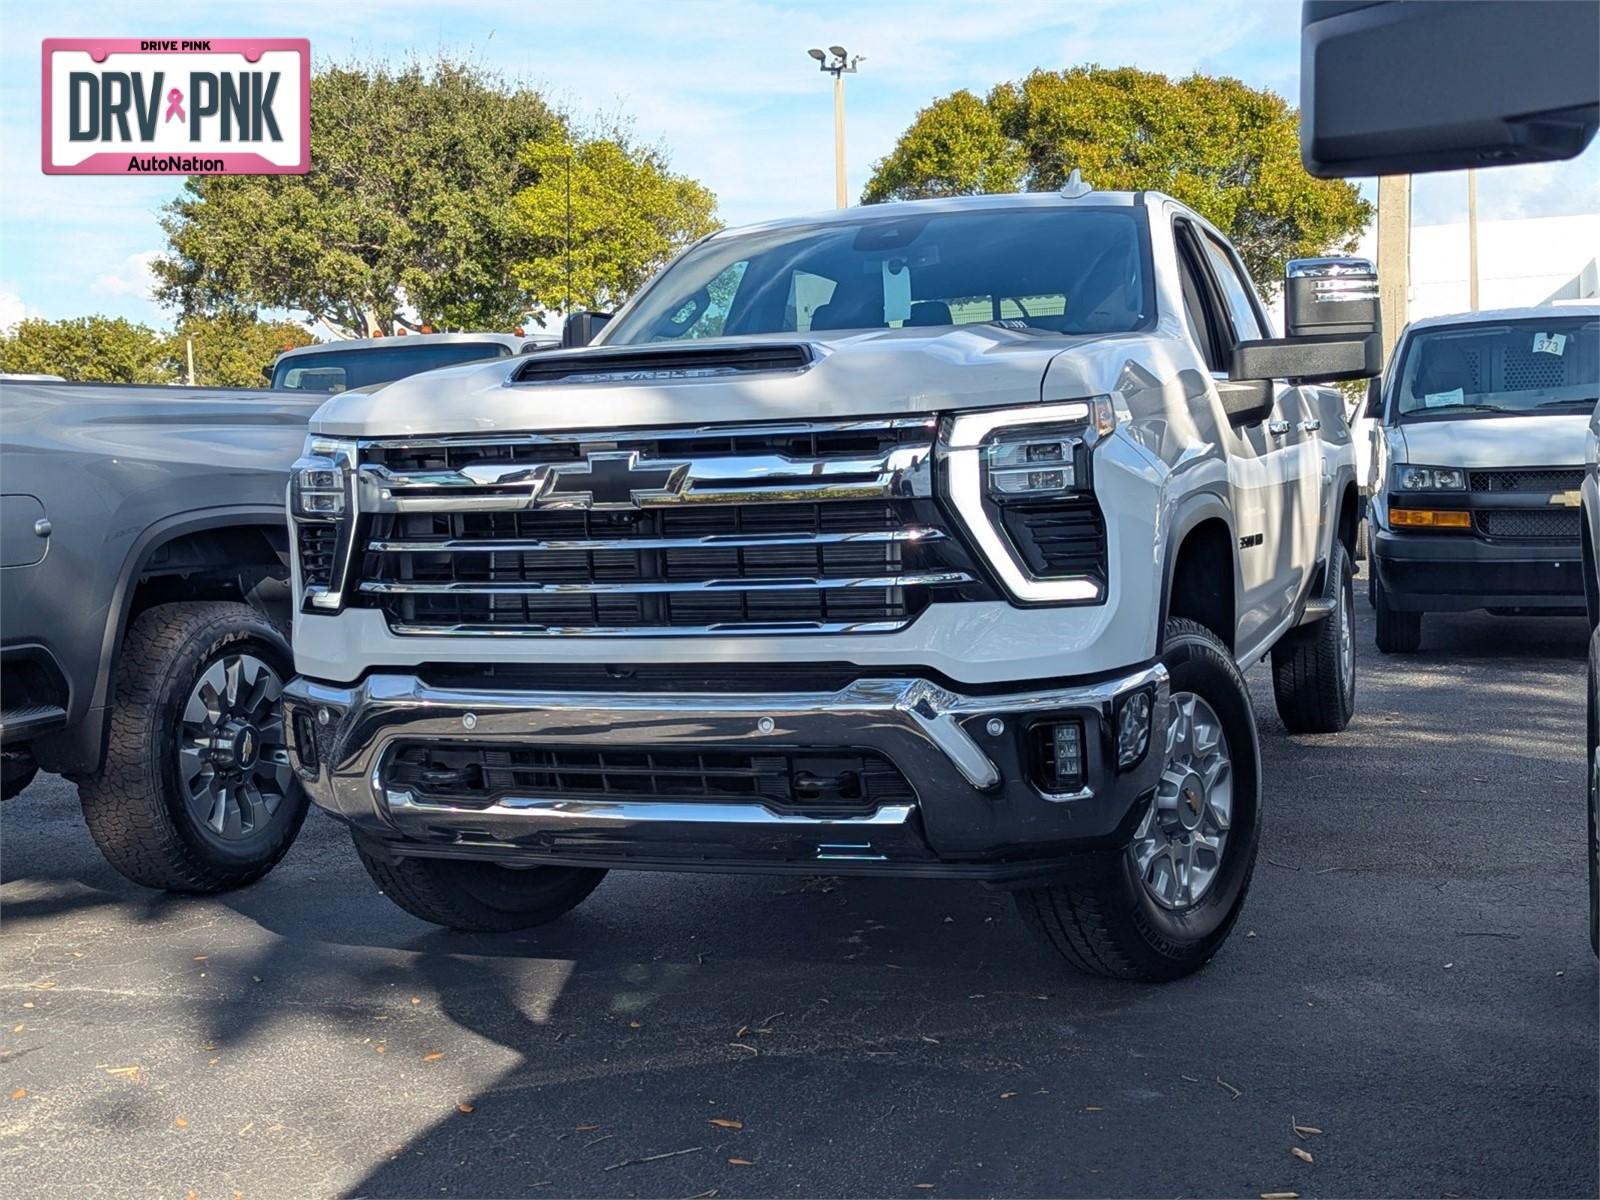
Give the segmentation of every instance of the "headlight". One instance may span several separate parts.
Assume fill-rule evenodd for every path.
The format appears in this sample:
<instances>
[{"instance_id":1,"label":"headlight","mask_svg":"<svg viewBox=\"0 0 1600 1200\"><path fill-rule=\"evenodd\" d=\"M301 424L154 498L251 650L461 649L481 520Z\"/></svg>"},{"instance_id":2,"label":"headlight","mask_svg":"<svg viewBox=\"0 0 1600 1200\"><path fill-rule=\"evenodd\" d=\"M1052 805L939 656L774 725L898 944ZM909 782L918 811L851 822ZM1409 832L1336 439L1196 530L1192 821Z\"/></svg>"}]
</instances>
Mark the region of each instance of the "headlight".
<instances>
[{"instance_id":1,"label":"headlight","mask_svg":"<svg viewBox=\"0 0 1600 1200\"><path fill-rule=\"evenodd\" d=\"M336 520L345 515L349 501L350 472L356 456L356 444L351 441L312 434L306 440L302 455L291 467L289 491L290 514L301 519Z\"/></svg>"},{"instance_id":2,"label":"headlight","mask_svg":"<svg viewBox=\"0 0 1600 1200\"><path fill-rule=\"evenodd\" d=\"M941 441L949 497L964 528L1015 600L1043 603L1096 603L1106 595L1103 563L1098 573L1079 555L1068 565L1044 550L1082 534L1098 538L1103 557L1102 520L1092 502L1092 452L1096 443L1115 430L1116 416L1108 396L959 414L946 420ZM1063 518L1085 518L1088 524L1052 525Z\"/></svg>"},{"instance_id":3,"label":"headlight","mask_svg":"<svg viewBox=\"0 0 1600 1200\"><path fill-rule=\"evenodd\" d=\"M1407 464L1396 467L1397 489L1404 491L1464 491L1466 487L1466 473L1462 469L1421 466Z\"/></svg>"}]
</instances>

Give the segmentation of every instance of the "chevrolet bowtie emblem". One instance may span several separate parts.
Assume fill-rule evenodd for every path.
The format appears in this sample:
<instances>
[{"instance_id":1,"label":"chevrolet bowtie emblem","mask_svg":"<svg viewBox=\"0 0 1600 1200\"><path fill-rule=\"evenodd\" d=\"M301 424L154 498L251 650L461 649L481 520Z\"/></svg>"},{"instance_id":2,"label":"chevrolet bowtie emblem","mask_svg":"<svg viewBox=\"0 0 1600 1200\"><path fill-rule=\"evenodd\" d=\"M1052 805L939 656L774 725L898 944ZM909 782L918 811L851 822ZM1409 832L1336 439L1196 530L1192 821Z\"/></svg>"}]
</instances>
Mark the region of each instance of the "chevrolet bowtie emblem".
<instances>
[{"instance_id":1,"label":"chevrolet bowtie emblem","mask_svg":"<svg viewBox=\"0 0 1600 1200\"><path fill-rule=\"evenodd\" d=\"M551 465L545 485L535 495L535 504L542 507L592 509L629 509L678 496L683 492L690 464L685 461L641 460L638 451L602 451L590 453L584 461Z\"/></svg>"},{"instance_id":2,"label":"chevrolet bowtie emblem","mask_svg":"<svg viewBox=\"0 0 1600 1200\"><path fill-rule=\"evenodd\" d=\"M1552 494L1549 502L1553 505L1578 508L1581 504L1581 493L1577 488L1571 490Z\"/></svg>"}]
</instances>

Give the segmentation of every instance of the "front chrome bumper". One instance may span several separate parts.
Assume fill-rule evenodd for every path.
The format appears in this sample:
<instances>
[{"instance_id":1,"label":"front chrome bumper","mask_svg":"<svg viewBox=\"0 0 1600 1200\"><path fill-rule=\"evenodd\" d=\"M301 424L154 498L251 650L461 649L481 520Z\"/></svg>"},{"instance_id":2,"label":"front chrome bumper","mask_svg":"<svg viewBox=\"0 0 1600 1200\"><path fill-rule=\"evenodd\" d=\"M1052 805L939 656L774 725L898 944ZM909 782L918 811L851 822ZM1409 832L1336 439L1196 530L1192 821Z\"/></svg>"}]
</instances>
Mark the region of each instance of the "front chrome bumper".
<instances>
[{"instance_id":1,"label":"front chrome bumper","mask_svg":"<svg viewBox=\"0 0 1600 1200\"><path fill-rule=\"evenodd\" d=\"M510 862L724 870L944 874L1002 880L1025 877L1081 849L1124 842L1159 778L1167 712L1168 674L1158 662L1110 679L1050 685L999 694L961 694L923 678L862 678L834 692L757 694L483 690L433 686L414 674L374 673L352 688L297 678L284 692L295 763L315 803L351 826L367 845L393 853L490 858ZM900 770L915 793L915 803L886 804L860 816L807 816L747 803L500 793L488 807L464 807L385 781L392 748L422 742L561 748L752 750L848 748L878 752ZM1084 787L1053 795L1030 782L1027 730L1040 720L1080 719L1084 730ZM1141 689L1154 701L1149 749L1134 767L1117 769L1114 720L1118 699Z\"/></svg>"}]
</instances>

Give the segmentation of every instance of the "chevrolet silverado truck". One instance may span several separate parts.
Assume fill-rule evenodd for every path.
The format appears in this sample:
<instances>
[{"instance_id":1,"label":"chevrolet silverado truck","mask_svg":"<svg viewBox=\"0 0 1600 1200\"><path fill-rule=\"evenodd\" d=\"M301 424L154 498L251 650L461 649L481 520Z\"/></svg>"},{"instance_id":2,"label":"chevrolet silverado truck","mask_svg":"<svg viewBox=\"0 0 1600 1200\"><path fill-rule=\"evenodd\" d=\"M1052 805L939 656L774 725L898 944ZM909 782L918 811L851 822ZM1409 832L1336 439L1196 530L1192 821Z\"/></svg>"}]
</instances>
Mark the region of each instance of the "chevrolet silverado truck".
<instances>
[{"instance_id":1,"label":"chevrolet silverado truck","mask_svg":"<svg viewBox=\"0 0 1600 1200\"><path fill-rule=\"evenodd\" d=\"M291 669L288 529L282 508L289 467L303 442L306 420L325 396L171 387L4 381L0 383L0 768L6 799L21 791L41 768L75 780L90 833L112 866L136 883L179 891L206 892L244 885L270 870L292 843L308 807L286 751L279 697Z\"/></svg>"},{"instance_id":2,"label":"chevrolet silverado truck","mask_svg":"<svg viewBox=\"0 0 1600 1200\"><path fill-rule=\"evenodd\" d=\"M1596 403L1589 421L1585 439L1585 468L1581 491L1582 534L1585 606L1591 634L1588 654L1586 713L1587 834L1586 853L1589 887L1589 909L1591 944L1596 954L1600 956L1600 402Z\"/></svg>"},{"instance_id":3,"label":"chevrolet silverado truck","mask_svg":"<svg viewBox=\"0 0 1600 1200\"><path fill-rule=\"evenodd\" d=\"M1373 391L1366 413L1378 423L1374 445L1374 481L1368 517L1371 539L1370 596L1376 611L1375 642L1383 653L1410 653L1420 648L1425 612L1486 609L1492 613L1581 613L1592 575L1593 548L1581 539L1580 487L1584 474L1584 434L1600 391L1600 304L1566 304L1435 317L1414 322L1403 331L1382 389Z\"/></svg>"},{"instance_id":4,"label":"chevrolet silverado truck","mask_svg":"<svg viewBox=\"0 0 1600 1200\"><path fill-rule=\"evenodd\" d=\"M314 801L351 826L358 855L382 891L417 917L461 930L507 930L546 922L578 904L611 868L963 878L1014 890L1023 915L1076 967L1111 976L1158 981L1198 969L1228 936L1249 887L1262 819L1261 768L1244 669L1270 656L1278 711L1292 731L1338 731L1354 708L1350 560L1358 498L1340 394L1312 382L1369 377L1379 368L1371 263L1305 259L1288 269L1289 338L1271 338L1257 292L1225 237L1187 207L1154 192L1099 194L1075 183L1061 194L973 197L876 206L716 233L687 250L580 349L435 372L324 404L291 476L296 671L285 693L292 756Z\"/></svg>"}]
</instances>

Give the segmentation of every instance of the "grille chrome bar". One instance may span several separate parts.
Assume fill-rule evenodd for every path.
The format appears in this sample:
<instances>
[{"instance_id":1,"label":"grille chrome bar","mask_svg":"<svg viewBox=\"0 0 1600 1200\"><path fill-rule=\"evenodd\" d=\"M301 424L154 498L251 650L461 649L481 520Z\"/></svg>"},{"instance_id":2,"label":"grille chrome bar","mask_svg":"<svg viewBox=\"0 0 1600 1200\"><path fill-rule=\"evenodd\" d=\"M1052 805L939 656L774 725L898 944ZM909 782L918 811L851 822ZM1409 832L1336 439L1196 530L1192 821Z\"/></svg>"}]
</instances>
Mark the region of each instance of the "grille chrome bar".
<instances>
[{"instance_id":1,"label":"grille chrome bar","mask_svg":"<svg viewBox=\"0 0 1600 1200\"><path fill-rule=\"evenodd\" d=\"M730 549L822 545L932 542L948 536L942 531L927 525L896 529L832 533L719 534L694 537L555 539L498 539L452 538L433 540L370 539L367 549L381 553L513 553L662 550L679 549Z\"/></svg>"},{"instance_id":2,"label":"grille chrome bar","mask_svg":"<svg viewBox=\"0 0 1600 1200\"><path fill-rule=\"evenodd\" d=\"M742 425L681 426L599 433L593 430L538 432L491 435L462 434L445 436L361 439L358 444L362 450L407 450L486 446L592 445L611 444L622 446L638 441L695 440L709 438L772 437L797 435L862 433L921 429L928 432L930 442L938 419L931 417L912 417L830 421L800 421Z\"/></svg>"},{"instance_id":3,"label":"grille chrome bar","mask_svg":"<svg viewBox=\"0 0 1600 1200\"><path fill-rule=\"evenodd\" d=\"M688 504L730 504L874 499L931 495L930 445L897 446L875 457L804 461L781 455L709 456L669 465L680 469L671 488L634 494L633 507L646 508ZM568 463L491 463L457 470L397 471L381 464L362 464L359 473L362 510L370 512L450 511L517 511L536 508L591 507L590 503L549 495ZM642 472L658 465L656 460L641 457L636 465Z\"/></svg>"},{"instance_id":4,"label":"grille chrome bar","mask_svg":"<svg viewBox=\"0 0 1600 1200\"><path fill-rule=\"evenodd\" d=\"M533 633L549 637L680 638L732 633L742 636L783 636L795 634L864 634L893 632L905 628L905 619L842 622L792 621L711 622L695 626L633 625L625 626L596 626L459 623L443 625L396 622L389 626L396 635L484 637L521 637Z\"/></svg>"},{"instance_id":5,"label":"grille chrome bar","mask_svg":"<svg viewBox=\"0 0 1600 1200\"><path fill-rule=\"evenodd\" d=\"M360 591L371 594L420 594L425 595L468 594L555 595L566 594L631 594L727 591L744 592L797 590L884 589L969 583L973 577L963 570L860 577L731 578L694 581L666 581L553 583L452 581L435 583L368 579L360 584Z\"/></svg>"}]
</instances>

